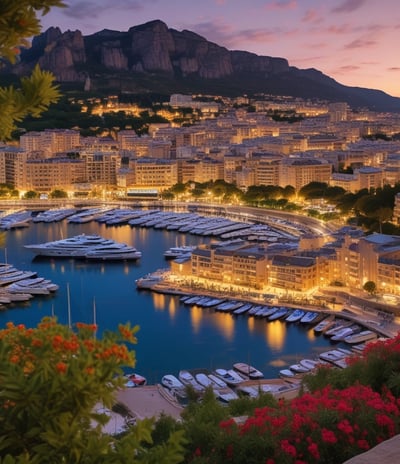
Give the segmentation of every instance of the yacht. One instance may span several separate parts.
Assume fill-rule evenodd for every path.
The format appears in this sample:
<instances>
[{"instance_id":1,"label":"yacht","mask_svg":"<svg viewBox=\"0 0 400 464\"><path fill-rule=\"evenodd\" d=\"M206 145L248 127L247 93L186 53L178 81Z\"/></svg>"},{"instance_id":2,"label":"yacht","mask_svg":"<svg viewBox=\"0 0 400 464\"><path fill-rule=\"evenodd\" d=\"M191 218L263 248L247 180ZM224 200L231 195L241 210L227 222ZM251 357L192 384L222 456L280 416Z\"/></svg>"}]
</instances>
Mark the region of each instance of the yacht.
<instances>
[{"instance_id":1,"label":"yacht","mask_svg":"<svg viewBox=\"0 0 400 464\"><path fill-rule=\"evenodd\" d=\"M121 243L110 243L112 244L101 245L97 246L90 250L85 254L85 258L93 260L136 260L141 258L142 254L134 247Z\"/></svg>"},{"instance_id":2,"label":"yacht","mask_svg":"<svg viewBox=\"0 0 400 464\"><path fill-rule=\"evenodd\" d=\"M135 248L109 240L95 234L91 235L82 234L77 236L55 241L39 244L24 245L24 247L32 251L37 255L41 256L62 258L67 257L107 260L114 259L118 260L133 259L139 259L142 255Z\"/></svg>"},{"instance_id":3,"label":"yacht","mask_svg":"<svg viewBox=\"0 0 400 464\"><path fill-rule=\"evenodd\" d=\"M0 229L4 230L8 230L17 228L28 227L29 223L32 219L32 215L30 211L19 211L3 216L0 220Z\"/></svg>"},{"instance_id":4,"label":"yacht","mask_svg":"<svg viewBox=\"0 0 400 464\"><path fill-rule=\"evenodd\" d=\"M163 256L167 259L174 259L179 257L183 255L191 254L192 252L196 247L197 246L183 245L182 246L172 247L165 251Z\"/></svg>"}]
</instances>

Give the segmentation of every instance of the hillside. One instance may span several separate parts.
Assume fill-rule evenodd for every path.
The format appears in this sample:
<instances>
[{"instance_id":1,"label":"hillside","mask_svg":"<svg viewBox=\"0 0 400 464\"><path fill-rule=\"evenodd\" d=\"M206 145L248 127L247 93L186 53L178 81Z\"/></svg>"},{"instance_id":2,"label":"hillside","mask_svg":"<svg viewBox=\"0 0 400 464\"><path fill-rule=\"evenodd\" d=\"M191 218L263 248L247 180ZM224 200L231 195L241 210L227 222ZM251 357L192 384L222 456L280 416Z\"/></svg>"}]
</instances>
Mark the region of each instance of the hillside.
<instances>
[{"instance_id":1,"label":"hillside","mask_svg":"<svg viewBox=\"0 0 400 464\"><path fill-rule=\"evenodd\" d=\"M381 91L355 87L344 86L316 69L300 69L290 66L285 58L262 56L244 51L231 51L187 30L179 31L169 28L161 21L157 20L133 27L126 32L103 30L85 37L79 30L62 32L54 26L33 39L32 48L22 51L20 62L15 66L6 68L1 72L20 76L28 73L37 62L44 69L52 71L62 85L82 90L86 88L96 92L137 93L152 92L169 94L174 93L196 93L217 94L230 96L260 93L276 95L288 95L305 98L317 98L333 101L346 101L353 107L365 107L380 111L400 111L400 98L393 97Z\"/></svg>"}]
</instances>

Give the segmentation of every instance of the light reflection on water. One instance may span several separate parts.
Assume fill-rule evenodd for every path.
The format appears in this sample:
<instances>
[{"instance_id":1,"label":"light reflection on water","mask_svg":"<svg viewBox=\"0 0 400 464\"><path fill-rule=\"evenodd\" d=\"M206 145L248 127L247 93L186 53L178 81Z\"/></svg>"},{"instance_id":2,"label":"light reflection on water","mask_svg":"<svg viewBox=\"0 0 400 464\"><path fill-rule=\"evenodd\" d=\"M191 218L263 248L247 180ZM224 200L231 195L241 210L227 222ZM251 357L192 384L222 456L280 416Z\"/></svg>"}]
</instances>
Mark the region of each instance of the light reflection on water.
<instances>
[{"instance_id":1,"label":"light reflection on water","mask_svg":"<svg viewBox=\"0 0 400 464\"><path fill-rule=\"evenodd\" d=\"M39 297L25 304L0 312L0 326L4 327L8 320L32 326L54 311L60 322L67 323L67 285L70 289L71 313L73 321L93 322L93 301L96 300L96 317L100 332L110 329L115 330L119 323L129 322L133 325L139 325L138 344L134 346L137 357L137 370L147 377L150 382L159 382L163 374L170 373L177 374L181 368L230 368L234 362L249 362L262 370L267 377L276 377L280 368L304 357L314 357L317 353L331 348L329 340L314 334L312 329L294 324L288 325L280 321L269 322L244 315L236 316L204 308L183 306L178 297L136 290L135 279L155 270L168 267L162 253L171 246L207 243L208 239L172 232L126 226L109 227L95 222L79 225L63 222L54 224L32 223L29 228L7 232L6 241L7 260L19 269L32 270L58 284L61 289L52 297ZM142 259L138 262L108 263L77 261L70 259L33 259L32 253L23 248L24 244L40 243L72 236L80 233L97 233L107 238L133 245L143 253Z\"/></svg>"}]
</instances>

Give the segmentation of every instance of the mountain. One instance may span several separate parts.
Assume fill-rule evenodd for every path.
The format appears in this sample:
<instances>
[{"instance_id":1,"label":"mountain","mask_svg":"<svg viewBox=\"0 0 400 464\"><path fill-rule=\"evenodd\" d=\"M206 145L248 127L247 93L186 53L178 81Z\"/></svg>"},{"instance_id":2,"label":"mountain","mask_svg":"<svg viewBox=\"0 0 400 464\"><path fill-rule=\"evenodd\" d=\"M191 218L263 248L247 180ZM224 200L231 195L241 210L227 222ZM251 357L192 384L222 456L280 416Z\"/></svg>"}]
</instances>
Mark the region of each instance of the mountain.
<instances>
[{"instance_id":1,"label":"mountain","mask_svg":"<svg viewBox=\"0 0 400 464\"><path fill-rule=\"evenodd\" d=\"M61 85L74 86L81 89L86 88L98 92L127 92L187 93L191 92L226 95L236 95L260 93L324 99L331 101L346 101L353 107L365 107L380 111L400 111L400 98L393 97L381 91L362 88L345 86L315 69L300 69L290 66L286 59L258 55L244 51L232 51L209 41L197 34L188 30L179 31L169 28L161 21L157 20L132 27L125 33L106 29L84 37L79 30L63 32L54 26L33 39L31 48L21 51L20 63L4 71L20 76L28 73L36 63L54 73Z\"/></svg>"}]
</instances>

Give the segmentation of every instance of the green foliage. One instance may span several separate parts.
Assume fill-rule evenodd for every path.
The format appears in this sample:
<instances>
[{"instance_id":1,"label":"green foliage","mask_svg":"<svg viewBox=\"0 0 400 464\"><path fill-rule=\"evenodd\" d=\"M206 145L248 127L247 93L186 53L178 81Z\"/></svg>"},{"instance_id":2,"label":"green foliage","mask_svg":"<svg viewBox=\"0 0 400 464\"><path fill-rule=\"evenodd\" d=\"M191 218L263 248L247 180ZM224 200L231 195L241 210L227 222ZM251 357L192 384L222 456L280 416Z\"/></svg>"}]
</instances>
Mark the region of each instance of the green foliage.
<instances>
[{"instance_id":1,"label":"green foliage","mask_svg":"<svg viewBox=\"0 0 400 464\"><path fill-rule=\"evenodd\" d=\"M59 93L57 87L53 85L54 78L50 72L40 70L37 65L30 76L21 78L19 89L12 85L5 87L0 87L0 140L5 140L10 138L13 131L16 127L16 122L22 121L26 116L31 115L37 117L59 98ZM16 2L12 0L3 0L0 4L0 59L5 58L14 64L16 56L19 52L19 47L23 47L29 44L26 37L37 35L40 31L40 22L37 16L39 12L45 14L54 6L61 7L65 5L59 0L23 0Z\"/></svg>"},{"instance_id":2,"label":"green foliage","mask_svg":"<svg viewBox=\"0 0 400 464\"><path fill-rule=\"evenodd\" d=\"M61 189L55 189L51 192L50 193L50 198L55 198L53 199L62 198L68 198L68 193Z\"/></svg>"},{"instance_id":3,"label":"green foliage","mask_svg":"<svg viewBox=\"0 0 400 464\"><path fill-rule=\"evenodd\" d=\"M136 343L136 335L138 328L120 324L118 332L106 332L102 338L94 338L97 326L77 323L73 330L57 323L54 318L46 318L37 327L32 329L10 323L0 333L0 375L2 386L0 392L0 457L0 463L22 464L86 463L90 464L115 463L150 463L176 464L182 461L183 449L183 431L178 429L165 432L154 445L152 435L154 421L150 419L139 421L121 436L112 436L102 432L102 426L110 420L108 415L97 409L99 404L110 409L115 402L115 393L124 383L122 367L135 365L134 352L128 350L127 343ZM114 409L129 415L127 408L117 404Z\"/></svg>"},{"instance_id":4,"label":"green foliage","mask_svg":"<svg viewBox=\"0 0 400 464\"><path fill-rule=\"evenodd\" d=\"M41 29L40 22L37 16L39 13L44 15L53 7L62 7L66 5L60 0L20 0L16 1L10 0L3 0L0 4L0 57L4 57L14 64L16 56L19 52L19 48L29 46L29 43L26 38L39 34Z\"/></svg>"},{"instance_id":5,"label":"green foliage","mask_svg":"<svg viewBox=\"0 0 400 464\"><path fill-rule=\"evenodd\" d=\"M24 198L27 199L32 199L37 198L39 197L39 193L35 191L31 190L29 190L24 194Z\"/></svg>"},{"instance_id":6,"label":"green foliage","mask_svg":"<svg viewBox=\"0 0 400 464\"><path fill-rule=\"evenodd\" d=\"M376 283L372 281L368 281L364 283L363 288L366 291L371 295L375 293L377 289Z\"/></svg>"}]
</instances>

